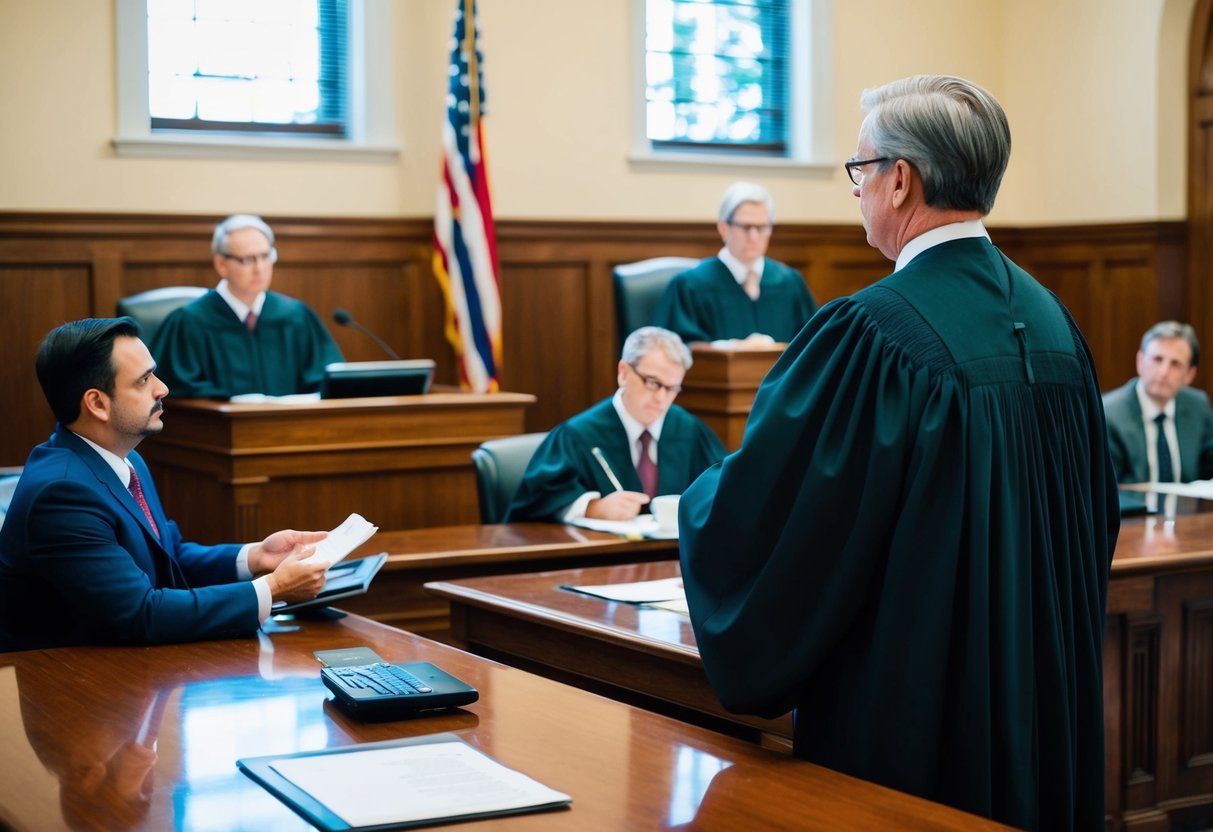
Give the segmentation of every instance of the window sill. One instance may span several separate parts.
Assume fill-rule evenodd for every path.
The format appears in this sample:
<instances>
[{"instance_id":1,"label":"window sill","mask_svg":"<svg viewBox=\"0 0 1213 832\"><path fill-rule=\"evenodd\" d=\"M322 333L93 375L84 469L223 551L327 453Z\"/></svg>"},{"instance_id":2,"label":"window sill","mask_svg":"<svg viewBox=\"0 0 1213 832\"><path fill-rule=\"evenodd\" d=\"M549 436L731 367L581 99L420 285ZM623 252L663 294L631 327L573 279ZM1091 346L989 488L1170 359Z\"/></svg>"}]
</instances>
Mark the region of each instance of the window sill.
<instances>
[{"instance_id":1,"label":"window sill","mask_svg":"<svg viewBox=\"0 0 1213 832\"><path fill-rule=\"evenodd\" d=\"M368 145L342 140L252 136L162 134L164 135L118 136L111 140L117 156L225 159L283 159L320 161L347 160L369 162L393 162L399 157L400 148L392 145Z\"/></svg>"},{"instance_id":2,"label":"window sill","mask_svg":"<svg viewBox=\"0 0 1213 832\"><path fill-rule=\"evenodd\" d=\"M710 152L657 152L647 149L630 151L627 158L629 164L634 170L675 171L693 167L726 171L741 168L756 168L811 175L834 172L838 165L832 162L813 161L809 159Z\"/></svg>"}]
</instances>

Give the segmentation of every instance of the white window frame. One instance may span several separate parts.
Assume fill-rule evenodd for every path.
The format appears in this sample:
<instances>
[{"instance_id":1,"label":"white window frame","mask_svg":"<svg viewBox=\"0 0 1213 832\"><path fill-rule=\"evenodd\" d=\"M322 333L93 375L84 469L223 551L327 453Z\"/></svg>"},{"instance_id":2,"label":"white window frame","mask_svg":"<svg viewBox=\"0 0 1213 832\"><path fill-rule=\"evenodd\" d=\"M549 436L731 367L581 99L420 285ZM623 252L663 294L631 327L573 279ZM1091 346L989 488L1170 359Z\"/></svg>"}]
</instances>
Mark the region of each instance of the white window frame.
<instances>
[{"instance_id":1,"label":"white window frame","mask_svg":"<svg viewBox=\"0 0 1213 832\"><path fill-rule=\"evenodd\" d=\"M715 168L755 167L813 170L834 167L831 34L832 28L832 0L790 0L792 34L789 44L790 73L788 93L789 143L787 155L761 156L739 150L712 148L681 151L655 150L647 136L646 79L646 0L633 0L633 22L632 145L627 160L637 169L671 170L692 166Z\"/></svg>"},{"instance_id":2,"label":"white window frame","mask_svg":"<svg viewBox=\"0 0 1213 832\"><path fill-rule=\"evenodd\" d=\"M392 83L392 0L349 0L349 86L347 100L349 108L348 135L343 138L195 132L191 133L152 132L148 105L147 20L146 0L115 0L117 55L117 135L111 140L118 156L327 159L338 157L372 161L394 161L400 152L395 135L395 118Z\"/></svg>"}]
</instances>

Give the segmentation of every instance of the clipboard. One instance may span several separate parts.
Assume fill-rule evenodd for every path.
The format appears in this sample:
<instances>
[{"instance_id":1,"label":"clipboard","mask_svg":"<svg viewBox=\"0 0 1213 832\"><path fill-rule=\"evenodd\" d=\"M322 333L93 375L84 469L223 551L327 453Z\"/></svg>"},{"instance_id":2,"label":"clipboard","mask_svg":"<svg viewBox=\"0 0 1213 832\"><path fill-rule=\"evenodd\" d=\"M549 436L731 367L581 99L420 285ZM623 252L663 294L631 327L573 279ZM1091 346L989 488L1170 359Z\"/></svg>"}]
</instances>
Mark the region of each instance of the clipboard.
<instances>
[{"instance_id":1,"label":"clipboard","mask_svg":"<svg viewBox=\"0 0 1213 832\"><path fill-rule=\"evenodd\" d=\"M537 787L555 799L549 801L498 810L459 812L417 820L400 819L372 825L352 826L308 792L284 776L275 768L275 764L285 760L343 755L355 755L363 752L402 747L457 742L492 760L454 734L447 733L434 735L367 743L346 747L236 760L238 768L298 814L323 832L379 832L385 830L421 827L460 821L503 816L564 808L571 804L571 797L536 783ZM524 776L504 766L500 766L515 776Z\"/></svg>"},{"instance_id":2,"label":"clipboard","mask_svg":"<svg viewBox=\"0 0 1213 832\"><path fill-rule=\"evenodd\" d=\"M278 602L271 607L271 615L275 615L326 606L337 600L364 594L368 591L372 580L387 560L387 552L351 560L344 560L329 568L326 574L326 584L314 599L294 603Z\"/></svg>"}]
</instances>

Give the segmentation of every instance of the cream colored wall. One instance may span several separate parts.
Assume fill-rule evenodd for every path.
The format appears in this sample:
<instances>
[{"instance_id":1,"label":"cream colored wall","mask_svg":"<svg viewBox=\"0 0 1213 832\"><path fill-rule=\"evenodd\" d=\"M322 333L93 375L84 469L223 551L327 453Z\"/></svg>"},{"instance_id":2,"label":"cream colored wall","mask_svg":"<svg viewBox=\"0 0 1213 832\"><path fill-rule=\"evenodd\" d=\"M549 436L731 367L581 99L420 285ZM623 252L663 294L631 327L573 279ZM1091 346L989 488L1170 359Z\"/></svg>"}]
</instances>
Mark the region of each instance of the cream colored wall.
<instances>
[{"instance_id":1,"label":"cream colored wall","mask_svg":"<svg viewBox=\"0 0 1213 832\"><path fill-rule=\"evenodd\" d=\"M861 115L855 103L862 88L915 72L945 72L967 76L990 88L1007 107L1014 135L1013 160L992 222L1003 224L1054 224L1183 217L1183 68L1191 0L947 0L832 2L833 165L824 170L785 172L747 168L646 169L630 163L632 0L482 0L481 19L490 113L486 125L495 212L501 218L652 219L709 219L723 187L738 177L766 182L776 196L781 221L855 222L857 210L838 164L852 153ZM428 216L432 210L452 6L450 0L395 0L395 96L401 155L394 162L225 160L118 158L109 144L115 129L114 12L112 3L6 0L0 6L0 97L10 115L0 125L0 210L219 213L242 210L281 215Z\"/></svg>"}]
</instances>

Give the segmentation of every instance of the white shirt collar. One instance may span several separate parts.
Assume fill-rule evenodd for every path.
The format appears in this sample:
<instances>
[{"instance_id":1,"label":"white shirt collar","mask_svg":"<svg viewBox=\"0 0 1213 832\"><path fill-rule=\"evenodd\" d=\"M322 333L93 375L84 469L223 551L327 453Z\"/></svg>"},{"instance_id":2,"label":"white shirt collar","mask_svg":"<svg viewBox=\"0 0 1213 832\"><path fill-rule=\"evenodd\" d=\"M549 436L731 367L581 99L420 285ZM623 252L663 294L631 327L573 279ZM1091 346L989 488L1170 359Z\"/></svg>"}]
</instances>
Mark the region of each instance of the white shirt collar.
<instances>
[{"instance_id":1,"label":"white shirt collar","mask_svg":"<svg viewBox=\"0 0 1213 832\"><path fill-rule=\"evenodd\" d=\"M216 291L224 300L243 323L251 311L260 316L265 300L266 293L261 291L255 299L251 308L233 294L225 277L216 287Z\"/></svg>"},{"instance_id":2,"label":"white shirt collar","mask_svg":"<svg viewBox=\"0 0 1213 832\"><path fill-rule=\"evenodd\" d=\"M757 259L751 267L743 263L724 247L718 252L717 256L730 272L739 285L743 284L748 274L752 269L761 279L764 268L765 258L761 257Z\"/></svg>"},{"instance_id":3,"label":"white shirt collar","mask_svg":"<svg viewBox=\"0 0 1213 832\"><path fill-rule=\"evenodd\" d=\"M73 433L78 437L91 446L112 469L124 486L129 488L131 469L129 463L124 459L109 451L86 437Z\"/></svg>"},{"instance_id":4,"label":"white shirt collar","mask_svg":"<svg viewBox=\"0 0 1213 832\"><path fill-rule=\"evenodd\" d=\"M1139 378L1135 384L1135 390L1144 420L1151 423L1160 412L1165 413L1168 419L1174 421L1176 408L1175 399L1169 400L1161 410L1154 401L1146 392Z\"/></svg>"},{"instance_id":5,"label":"white shirt collar","mask_svg":"<svg viewBox=\"0 0 1213 832\"><path fill-rule=\"evenodd\" d=\"M918 255L930 248L944 243L959 239L982 237L989 239L989 235L980 219L947 224L931 229L909 241L898 255L894 271L899 271L907 265Z\"/></svg>"},{"instance_id":6,"label":"white shirt collar","mask_svg":"<svg viewBox=\"0 0 1213 832\"><path fill-rule=\"evenodd\" d=\"M630 448L635 447L642 433L646 430L650 433L654 442L659 442L665 414L660 416L650 425L646 428L628 412L622 400L622 388L618 388L611 400L627 434Z\"/></svg>"}]
</instances>

